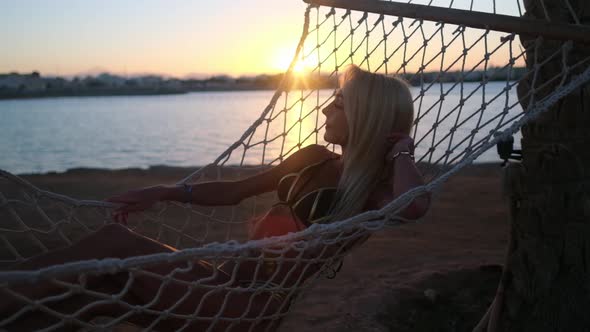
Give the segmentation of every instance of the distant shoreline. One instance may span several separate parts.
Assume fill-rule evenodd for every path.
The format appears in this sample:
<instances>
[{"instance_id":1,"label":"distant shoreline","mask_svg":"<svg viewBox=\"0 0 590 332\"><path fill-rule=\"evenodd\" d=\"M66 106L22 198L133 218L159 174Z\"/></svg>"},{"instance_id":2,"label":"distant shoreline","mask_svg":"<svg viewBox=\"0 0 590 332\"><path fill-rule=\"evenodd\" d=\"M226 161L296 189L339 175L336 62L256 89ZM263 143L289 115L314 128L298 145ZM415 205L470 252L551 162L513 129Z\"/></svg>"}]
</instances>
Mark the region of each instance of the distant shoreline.
<instances>
[{"instance_id":1,"label":"distant shoreline","mask_svg":"<svg viewBox=\"0 0 590 332\"><path fill-rule=\"evenodd\" d=\"M209 92L231 92L254 91L275 91L278 87L234 86L230 87L216 86L211 87L197 88L179 90L175 89L155 89L138 90L134 89L124 90L113 89L105 90L97 90L65 91L58 91L29 93L7 94L0 94L0 100L11 100L34 99L69 97L106 97L129 96L152 96L181 95L190 93ZM313 88L318 90L329 89L333 89L334 87L325 86L327 87L319 87ZM482 81L465 81L462 83L479 83ZM490 82L503 82L503 80L491 80ZM450 81L441 83L449 84L457 82ZM297 89L289 89L290 92Z\"/></svg>"},{"instance_id":2,"label":"distant shoreline","mask_svg":"<svg viewBox=\"0 0 590 332\"><path fill-rule=\"evenodd\" d=\"M170 79L157 76L146 76L130 78L104 73L94 77L74 78L70 80L59 77L42 77L40 73L34 72L30 74L11 73L7 74L0 74L0 100L60 97L157 95L184 94L191 92L248 91L276 90L283 83L286 90L311 89L334 89L338 87L337 77L333 75L314 75L310 74L301 76L281 74L234 78L224 75L216 76L205 79ZM432 72L400 74L411 86L419 86L423 84L446 83L470 83L519 80L525 73L525 68L513 68L510 72L504 68L493 68L487 71L475 71L467 73L449 71L444 73Z\"/></svg>"},{"instance_id":3,"label":"distant shoreline","mask_svg":"<svg viewBox=\"0 0 590 332\"><path fill-rule=\"evenodd\" d=\"M171 95L179 95L197 92L225 92L248 91L273 91L277 88L257 87L234 87L230 88L220 87L207 88L186 90L131 90L87 91L55 92L35 93L8 95L0 95L0 100L38 99L64 97L103 97L126 96L148 96Z\"/></svg>"}]
</instances>

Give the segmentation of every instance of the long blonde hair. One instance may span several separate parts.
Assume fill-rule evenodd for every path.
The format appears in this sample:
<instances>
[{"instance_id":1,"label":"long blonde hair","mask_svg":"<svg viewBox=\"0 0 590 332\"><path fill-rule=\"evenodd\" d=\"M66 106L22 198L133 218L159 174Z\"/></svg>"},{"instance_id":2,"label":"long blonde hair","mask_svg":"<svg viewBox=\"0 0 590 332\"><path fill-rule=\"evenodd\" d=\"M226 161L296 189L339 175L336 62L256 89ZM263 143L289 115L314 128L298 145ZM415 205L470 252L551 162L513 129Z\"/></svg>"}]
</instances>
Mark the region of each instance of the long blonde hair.
<instances>
[{"instance_id":1,"label":"long blonde hair","mask_svg":"<svg viewBox=\"0 0 590 332\"><path fill-rule=\"evenodd\" d=\"M338 186L338 194L333 206L330 220L342 220L362 212L371 192L379 182L385 170L385 158L387 151L387 136L393 132L409 134L413 124L414 113L412 96L407 83L399 78L364 71L357 66L351 65L340 76L339 81L343 96L344 110L349 127L348 140L345 148L346 152L343 157L343 171Z\"/></svg>"}]
</instances>

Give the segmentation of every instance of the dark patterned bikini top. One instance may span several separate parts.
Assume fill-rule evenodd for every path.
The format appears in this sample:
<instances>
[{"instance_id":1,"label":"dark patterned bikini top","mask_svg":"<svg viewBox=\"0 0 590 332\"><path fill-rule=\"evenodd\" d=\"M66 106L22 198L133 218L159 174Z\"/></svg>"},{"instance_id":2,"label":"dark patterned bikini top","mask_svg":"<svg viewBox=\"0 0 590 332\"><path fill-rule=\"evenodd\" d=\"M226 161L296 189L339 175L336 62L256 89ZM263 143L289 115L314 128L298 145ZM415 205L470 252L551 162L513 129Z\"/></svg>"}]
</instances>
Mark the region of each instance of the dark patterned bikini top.
<instances>
[{"instance_id":1,"label":"dark patterned bikini top","mask_svg":"<svg viewBox=\"0 0 590 332\"><path fill-rule=\"evenodd\" d=\"M295 190L303 175L315 168L321 167L329 161L339 157L332 157L306 167L298 172L285 175L279 182L277 190L280 201L274 205L285 205L289 207L291 214L307 226L316 223L324 222L328 220L331 206L336 194L337 187L327 187L318 189L307 193L298 199L296 199L301 192L312 179L317 176L317 171L309 175L305 181L299 186L298 190Z\"/></svg>"}]
</instances>

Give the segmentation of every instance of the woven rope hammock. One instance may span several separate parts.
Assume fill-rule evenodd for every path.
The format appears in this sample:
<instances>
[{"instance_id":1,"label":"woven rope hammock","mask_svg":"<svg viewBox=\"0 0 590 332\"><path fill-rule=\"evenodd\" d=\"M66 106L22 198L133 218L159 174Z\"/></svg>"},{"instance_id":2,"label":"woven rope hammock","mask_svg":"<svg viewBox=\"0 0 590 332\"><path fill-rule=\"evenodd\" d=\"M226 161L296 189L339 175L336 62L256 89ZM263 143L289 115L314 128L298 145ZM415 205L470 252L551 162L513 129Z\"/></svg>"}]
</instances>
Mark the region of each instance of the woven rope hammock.
<instances>
[{"instance_id":1,"label":"woven rope hammock","mask_svg":"<svg viewBox=\"0 0 590 332\"><path fill-rule=\"evenodd\" d=\"M322 140L324 129L320 110L334 99L335 90L315 88L334 82L345 65L354 64L368 71L403 76L412 86L416 116L412 133L416 146L416 160L428 183L406 193L380 210L369 211L346 220L325 224L315 224L301 232L247 242L247 222L267 210L276 201L274 193L257 196L230 207L207 207L174 203L161 203L151 210L130 217L129 226L132 230L179 249L175 252L125 258L77 261L33 271L8 270L11 266L33 256L67 246L110 223L113 206L105 202L81 200L42 190L14 175L0 169L0 293L21 305L18 310L0 318L0 329L7 328L35 310L57 319L48 321L43 330L59 330L68 324L86 328L109 329L128 320L135 314L145 314L153 318L143 328L156 331L162 321L173 319L181 323L177 330L190 330L198 323L210 330L274 330L288 311L290 304L316 279L332 274L336 265L360 240L385 227L410 222L396 214L418 195L435 192L440 185L502 139L518 132L519 128L586 83L590 78L590 58L572 54L572 44L590 42L590 27L581 24L567 0L563 1L562 15L571 17L571 24L552 23L543 2L539 1L547 16L545 20L527 18L518 1L496 6L496 1L431 1L425 3L367 0L306 0L309 4L304 15L303 32L291 65L269 103L254 123L212 163L179 181L192 184L204 181L240 179L257 173L279 163L294 152L310 144L320 144L336 149ZM165 293L166 285L173 282L185 285L188 297L193 291L202 293L200 305L190 312L178 310L182 297L163 310L152 305ZM235 264L234 272L225 283L210 283L216 274L188 282L176 277L186 269L193 268L199 259L216 266L229 262ZM161 289L152 302L141 305L129 304L128 297L135 280L143 275L161 280ZM91 288L86 280L101 275L122 275L125 281L119 293L107 293ZM84 313L96 305L116 304L125 309L126 314L105 320L87 318ZM61 287L62 293L31 298L18 291L38 282L48 282ZM54 303L81 295L89 299L75 309L64 310ZM159 264L183 262L182 266L165 275L152 272L149 267ZM246 294L249 299L237 314L227 314L227 308L238 305L231 298L236 294ZM219 295L223 296L218 310L212 314L200 309L208 299ZM253 281L236 282L236 271L243 266L253 269ZM257 279L257 274L269 264L275 266L273 277ZM559 74L551 77L542 74L548 66L560 66ZM252 310L254 298L264 298L264 310ZM516 93L519 79L529 82L528 90ZM307 75L296 74L302 69Z\"/></svg>"}]
</instances>

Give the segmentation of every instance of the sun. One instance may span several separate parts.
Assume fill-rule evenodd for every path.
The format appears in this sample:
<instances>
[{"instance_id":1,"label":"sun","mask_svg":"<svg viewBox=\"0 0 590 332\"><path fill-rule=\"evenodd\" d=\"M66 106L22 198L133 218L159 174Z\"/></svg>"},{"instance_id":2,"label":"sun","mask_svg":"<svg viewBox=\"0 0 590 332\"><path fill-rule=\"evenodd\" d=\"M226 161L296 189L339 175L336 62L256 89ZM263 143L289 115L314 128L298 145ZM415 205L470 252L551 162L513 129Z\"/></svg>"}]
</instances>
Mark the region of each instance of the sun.
<instances>
[{"instance_id":1,"label":"sun","mask_svg":"<svg viewBox=\"0 0 590 332\"><path fill-rule=\"evenodd\" d=\"M278 52L275 57L275 67L282 71L286 71L289 67L294 56L295 55L293 51L287 49L283 49ZM294 65L293 72L299 75L304 73L309 66L305 63L307 62L300 59L298 59Z\"/></svg>"},{"instance_id":2,"label":"sun","mask_svg":"<svg viewBox=\"0 0 590 332\"><path fill-rule=\"evenodd\" d=\"M302 74L304 72L305 68L306 67L304 62L299 59L298 59L295 64L293 68L293 71L298 74Z\"/></svg>"}]
</instances>

